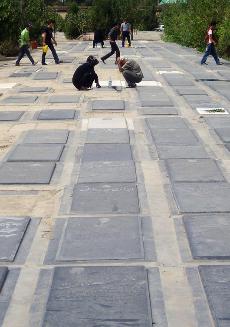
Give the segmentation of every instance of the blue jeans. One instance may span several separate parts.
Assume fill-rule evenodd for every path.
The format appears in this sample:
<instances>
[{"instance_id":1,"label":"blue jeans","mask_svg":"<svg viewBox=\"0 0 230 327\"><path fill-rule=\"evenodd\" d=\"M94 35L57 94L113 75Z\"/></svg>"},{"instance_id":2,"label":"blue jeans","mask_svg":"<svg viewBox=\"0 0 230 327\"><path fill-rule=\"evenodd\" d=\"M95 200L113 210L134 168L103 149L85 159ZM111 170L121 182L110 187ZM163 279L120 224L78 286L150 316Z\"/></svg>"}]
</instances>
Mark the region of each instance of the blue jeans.
<instances>
[{"instance_id":1,"label":"blue jeans","mask_svg":"<svg viewBox=\"0 0 230 327\"><path fill-rule=\"evenodd\" d=\"M19 64L21 59L25 56L23 55L27 55L27 56L33 65L34 63L34 61L31 55L29 50L29 46L28 45L24 45L22 46L21 46L19 54L17 59L16 64Z\"/></svg>"},{"instance_id":2,"label":"blue jeans","mask_svg":"<svg viewBox=\"0 0 230 327\"><path fill-rule=\"evenodd\" d=\"M48 46L51 51L54 58L56 64L60 63L59 62L59 59L55 49L52 43L47 43ZM42 64L45 64L45 61L46 53L43 52L42 55Z\"/></svg>"},{"instance_id":3,"label":"blue jeans","mask_svg":"<svg viewBox=\"0 0 230 327\"><path fill-rule=\"evenodd\" d=\"M216 46L212 43L211 43L209 44L208 44L204 55L201 61L201 64L204 64L206 61L209 55L212 55L217 65L218 64L220 63L215 47Z\"/></svg>"}]
</instances>

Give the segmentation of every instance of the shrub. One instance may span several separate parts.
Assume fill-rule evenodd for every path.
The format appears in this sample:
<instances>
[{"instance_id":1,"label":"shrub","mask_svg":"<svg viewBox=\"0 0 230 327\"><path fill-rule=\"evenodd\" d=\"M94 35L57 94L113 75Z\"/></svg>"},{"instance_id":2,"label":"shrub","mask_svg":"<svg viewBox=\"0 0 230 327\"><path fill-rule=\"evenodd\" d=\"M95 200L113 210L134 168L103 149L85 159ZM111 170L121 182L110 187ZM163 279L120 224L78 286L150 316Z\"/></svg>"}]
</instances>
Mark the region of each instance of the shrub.
<instances>
[{"instance_id":1,"label":"shrub","mask_svg":"<svg viewBox=\"0 0 230 327\"><path fill-rule=\"evenodd\" d=\"M2 42L1 41L0 48L0 53L5 56L7 57L12 56L16 56L18 54L19 50L17 43L17 42L10 40L6 40Z\"/></svg>"}]
</instances>

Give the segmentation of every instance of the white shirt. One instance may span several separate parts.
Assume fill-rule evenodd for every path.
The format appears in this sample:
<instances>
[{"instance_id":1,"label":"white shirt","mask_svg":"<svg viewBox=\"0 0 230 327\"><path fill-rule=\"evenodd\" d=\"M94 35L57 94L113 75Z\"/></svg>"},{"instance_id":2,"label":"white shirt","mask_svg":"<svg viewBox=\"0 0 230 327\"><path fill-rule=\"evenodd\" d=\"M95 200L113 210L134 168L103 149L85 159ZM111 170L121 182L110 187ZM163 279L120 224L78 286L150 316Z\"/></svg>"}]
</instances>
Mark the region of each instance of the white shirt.
<instances>
[{"instance_id":1,"label":"white shirt","mask_svg":"<svg viewBox=\"0 0 230 327\"><path fill-rule=\"evenodd\" d=\"M213 32L211 28L208 30L208 38L209 36L208 44L211 44L212 42L212 38Z\"/></svg>"},{"instance_id":2,"label":"white shirt","mask_svg":"<svg viewBox=\"0 0 230 327\"><path fill-rule=\"evenodd\" d=\"M130 24L126 22L127 23L123 22L121 25L121 31L123 32L130 31Z\"/></svg>"}]
</instances>

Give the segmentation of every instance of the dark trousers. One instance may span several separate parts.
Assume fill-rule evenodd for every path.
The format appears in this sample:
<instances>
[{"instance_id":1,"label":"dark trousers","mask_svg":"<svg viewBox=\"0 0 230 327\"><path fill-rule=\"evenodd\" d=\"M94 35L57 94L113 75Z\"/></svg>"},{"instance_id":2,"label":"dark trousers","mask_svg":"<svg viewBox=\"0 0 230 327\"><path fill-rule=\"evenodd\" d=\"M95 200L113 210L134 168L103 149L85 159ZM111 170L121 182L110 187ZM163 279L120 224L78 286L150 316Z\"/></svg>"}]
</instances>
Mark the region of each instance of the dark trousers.
<instances>
[{"instance_id":1,"label":"dark trousers","mask_svg":"<svg viewBox=\"0 0 230 327\"><path fill-rule=\"evenodd\" d=\"M76 80L73 79L72 81L74 86L78 89L80 90L82 87L91 88L94 81L97 83L98 82L98 78L97 74L85 73L80 79Z\"/></svg>"},{"instance_id":2,"label":"dark trousers","mask_svg":"<svg viewBox=\"0 0 230 327\"><path fill-rule=\"evenodd\" d=\"M128 85L135 85L135 83L137 83L141 82L142 78L142 77L135 75L137 74L133 72L128 70L124 70L122 73Z\"/></svg>"},{"instance_id":3,"label":"dark trousers","mask_svg":"<svg viewBox=\"0 0 230 327\"><path fill-rule=\"evenodd\" d=\"M102 43L101 44L102 49L104 46L104 41L97 41L93 40L93 48L95 48L95 47L98 43Z\"/></svg>"},{"instance_id":4,"label":"dark trousers","mask_svg":"<svg viewBox=\"0 0 230 327\"><path fill-rule=\"evenodd\" d=\"M29 46L27 45L23 45L20 49L20 51L17 59L16 64L19 64L21 59L25 56L23 55L27 55L27 56L31 62L33 64L34 64L34 60L31 55L29 50Z\"/></svg>"},{"instance_id":5,"label":"dark trousers","mask_svg":"<svg viewBox=\"0 0 230 327\"><path fill-rule=\"evenodd\" d=\"M127 38L129 45L130 47L131 45L130 32L129 31L126 31L122 32L122 47L126 46L125 45L125 39Z\"/></svg>"},{"instance_id":6,"label":"dark trousers","mask_svg":"<svg viewBox=\"0 0 230 327\"><path fill-rule=\"evenodd\" d=\"M204 55L201 61L201 64L204 64L206 61L209 55L212 55L217 65L218 64L220 63L215 47L216 46L212 43L210 44L208 44Z\"/></svg>"},{"instance_id":7,"label":"dark trousers","mask_svg":"<svg viewBox=\"0 0 230 327\"><path fill-rule=\"evenodd\" d=\"M102 60L106 60L107 59L115 53L116 53L116 61L120 56L120 51L115 41L114 42L110 42L111 48L111 52L101 58Z\"/></svg>"},{"instance_id":8,"label":"dark trousers","mask_svg":"<svg viewBox=\"0 0 230 327\"><path fill-rule=\"evenodd\" d=\"M60 63L59 62L59 59L55 49L52 43L48 43L50 44L47 44L52 53L54 59L56 64ZM46 53L43 52L42 55L42 64L45 64L45 61Z\"/></svg>"}]
</instances>

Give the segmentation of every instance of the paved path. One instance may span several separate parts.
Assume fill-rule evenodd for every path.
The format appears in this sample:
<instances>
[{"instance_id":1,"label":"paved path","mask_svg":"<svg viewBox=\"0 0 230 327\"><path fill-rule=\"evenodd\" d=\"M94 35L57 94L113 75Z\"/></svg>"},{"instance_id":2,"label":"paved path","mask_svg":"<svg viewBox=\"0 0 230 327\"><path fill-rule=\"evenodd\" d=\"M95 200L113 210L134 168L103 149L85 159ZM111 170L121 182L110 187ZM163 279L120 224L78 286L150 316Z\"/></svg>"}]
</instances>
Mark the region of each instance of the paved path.
<instances>
[{"instance_id":1,"label":"paved path","mask_svg":"<svg viewBox=\"0 0 230 327\"><path fill-rule=\"evenodd\" d=\"M24 58L20 67L15 67L13 61L0 66L0 128L0 325L6 327L44 326L109 327L137 326L180 327L230 327L230 321L230 155L230 119L228 113L230 98L230 63L217 67L210 58L208 66L199 66L200 55L193 50L162 42L140 41L133 42L133 48L122 48L122 54L135 59L141 64L145 79L136 89L126 89L112 58L106 65L100 64L97 69L103 88L82 92L76 91L70 81L76 66L90 54L101 55L110 49L92 49L88 42L68 42L59 35L59 55L65 63L56 66L50 56L47 67L39 65L32 68ZM112 88L107 86L110 77L113 81ZM38 59L41 54L39 50L33 54Z\"/></svg>"}]
</instances>

